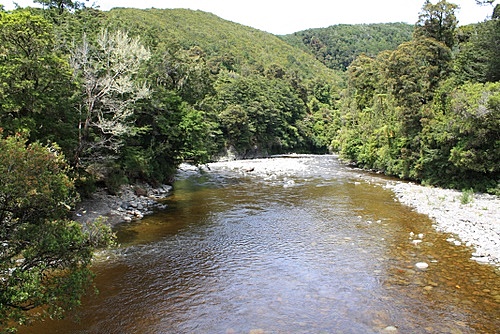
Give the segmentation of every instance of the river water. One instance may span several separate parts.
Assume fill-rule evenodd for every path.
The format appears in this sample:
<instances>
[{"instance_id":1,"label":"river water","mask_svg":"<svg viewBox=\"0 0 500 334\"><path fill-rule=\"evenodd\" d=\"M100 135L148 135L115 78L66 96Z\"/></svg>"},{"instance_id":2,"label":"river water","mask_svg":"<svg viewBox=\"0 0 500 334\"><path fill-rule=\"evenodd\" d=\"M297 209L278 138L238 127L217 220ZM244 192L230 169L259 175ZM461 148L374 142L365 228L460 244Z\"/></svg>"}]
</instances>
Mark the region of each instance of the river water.
<instances>
[{"instance_id":1,"label":"river water","mask_svg":"<svg viewBox=\"0 0 500 334\"><path fill-rule=\"evenodd\" d=\"M272 160L249 161L244 168L215 164L203 172L190 169L179 173L173 195L167 199L167 209L140 221L119 226L117 233L121 247L102 255L94 266L99 294L87 297L79 310L73 313L80 320L46 321L20 333L371 333L498 333L500 328L500 276L492 266L479 264L470 260L471 250L463 246L454 246L445 241L450 236L435 232L429 219L394 200L393 194L382 186L388 180L344 167L332 156L299 156L272 159L273 168L264 167ZM429 264L425 270L415 267L418 262Z\"/></svg>"}]
</instances>

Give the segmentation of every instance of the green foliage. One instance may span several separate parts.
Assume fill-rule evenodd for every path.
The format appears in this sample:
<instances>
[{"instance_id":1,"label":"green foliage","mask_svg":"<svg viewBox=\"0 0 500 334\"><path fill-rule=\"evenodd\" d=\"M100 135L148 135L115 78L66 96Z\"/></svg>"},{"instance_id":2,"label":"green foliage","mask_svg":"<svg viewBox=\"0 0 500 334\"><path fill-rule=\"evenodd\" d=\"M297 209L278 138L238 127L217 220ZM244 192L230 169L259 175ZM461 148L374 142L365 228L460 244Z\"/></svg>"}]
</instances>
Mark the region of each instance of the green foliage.
<instances>
[{"instance_id":1,"label":"green foliage","mask_svg":"<svg viewBox=\"0 0 500 334\"><path fill-rule=\"evenodd\" d=\"M500 18L496 18L485 22L460 28L459 33L459 42L458 47L460 52L456 55L455 70L458 79L462 82L470 81L485 82L494 82L500 80Z\"/></svg>"},{"instance_id":2,"label":"green foliage","mask_svg":"<svg viewBox=\"0 0 500 334\"><path fill-rule=\"evenodd\" d=\"M487 191L496 187L500 174L498 163L500 156L500 134L499 130L500 120L498 105L499 83L478 84L468 84L454 88L444 88L440 93L445 97L436 101L425 121L422 133L425 154L421 160L421 168L425 177L430 183L442 185L451 185L456 188L472 188L482 191Z\"/></svg>"},{"instance_id":3,"label":"green foliage","mask_svg":"<svg viewBox=\"0 0 500 334\"><path fill-rule=\"evenodd\" d=\"M275 153L300 149L303 142L302 135L299 131L297 122L305 117L306 109L305 103L300 98L290 83L286 80L271 78L259 75L245 77L229 72L220 78L216 85L217 96L207 101L212 111L220 111L217 116L222 131L226 140L226 146L233 146L243 155L253 155L259 152Z\"/></svg>"},{"instance_id":4,"label":"green foliage","mask_svg":"<svg viewBox=\"0 0 500 334\"><path fill-rule=\"evenodd\" d=\"M91 192L97 181L115 193L121 184L139 179L153 183L169 181L177 166L186 159L203 164L230 147L243 156L290 152L325 152L329 149L337 150L362 166L429 183L465 188L474 180L480 189L496 189L498 171L495 167L498 93L495 86L473 84L498 80L498 15L488 22L461 28L456 35L455 5L442 1L434 5L426 1L416 26L404 24L339 25L323 29L311 29L281 38L218 18L211 14L192 10L120 9L104 12L89 8L79 8L79 1L42 1L50 10L1 12L0 121L8 134L27 130L31 140L58 142L78 169L78 185ZM43 91L39 82L58 89ZM24 51L24 45L32 46L28 55ZM26 38L27 43L18 43L16 38ZM327 67L348 71L343 74ZM69 54L74 74L68 66Z\"/></svg>"},{"instance_id":5,"label":"green foliage","mask_svg":"<svg viewBox=\"0 0 500 334\"><path fill-rule=\"evenodd\" d=\"M459 133L461 138L451 150L450 161L457 167L484 173L495 172L500 172L500 167L498 163L500 155L500 83L490 84L485 85L479 84L466 84L453 92L451 102L451 110L453 122L451 127L454 131Z\"/></svg>"},{"instance_id":6,"label":"green foliage","mask_svg":"<svg viewBox=\"0 0 500 334\"><path fill-rule=\"evenodd\" d=\"M0 263L0 326L28 323L33 318L62 316L64 311L78 305L82 295L90 285L93 275L89 269L93 251L96 247L105 246L111 241L111 235L109 229L99 225L90 225L84 229L81 224L68 220L67 217L70 209L78 198L71 180L67 175L68 170L63 157L55 147L45 147L36 143L26 146L23 138L19 136L0 139L0 238L1 242ZM30 311L36 308L36 312Z\"/></svg>"},{"instance_id":7,"label":"green foliage","mask_svg":"<svg viewBox=\"0 0 500 334\"><path fill-rule=\"evenodd\" d=\"M472 202L474 197L474 192L472 188L468 188L470 189L464 189L461 194L460 199L461 204L468 204Z\"/></svg>"},{"instance_id":8,"label":"green foliage","mask_svg":"<svg viewBox=\"0 0 500 334\"><path fill-rule=\"evenodd\" d=\"M348 25L344 24L331 26L326 28L311 29L280 37L292 45L310 52L319 60L329 68L345 71L356 57L362 54L374 57L381 52L387 50L394 50L398 45L411 39L414 26L402 23L389 23L385 24L370 24Z\"/></svg>"},{"instance_id":9,"label":"green foliage","mask_svg":"<svg viewBox=\"0 0 500 334\"><path fill-rule=\"evenodd\" d=\"M253 134L255 130L248 114L244 108L240 105L228 105L226 109L221 112L218 116L218 120L221 126L225 138L230 145L235 147L237 151L243 151L250 149L249 144L251 144L253 139Z\"/></svg>"},{"instance_id":10,"label":"green foliage","mask_svg":"<svg viewBox=\"0 0 500 334\"><path fill-rule=\"evenodd\" d=\"M311 124L304 120L307 113L307 102L311 94L316 94L315 82L328 83L327 89L320 98L324 106L331 108L331 93L338 89L338 84L341 80L337 74L323 66L311 56L294 48L272 35L247 27L222 20L211 14L186 10L149 10L115 9L108 13L109 25L121 29L125 27L131 34L140 35L152 47L152 57L147 70L154 96L149 105L145 104L137 121L142 123L141 119L151 120L145 123L152 127L152 132L141 137L157 147L134 141L144 152L142 161L150 161L152 165L168 151L173 166L183 159L204 162L232 146L243 156L264 153L300 150L319 145L325 148L329 140L307 140L304 133L313 133ZM174 107L172 111L164 106L161 97L165 94L178 97L189 105ZM165 125L159 134L156 119ZM315 136L322 137L316 129ZM141 174L151 175L151 170ZM133 160L127 158L127 165Z\"/></svg>"},{"instance_id":11,"label":"green foliage","mask_svg":"<svg viewBox=\"0 0 500 334\"><path fill-rule=\"evenodd\" d=\"M454 55L449 48L454 42L456 20L453 13L455 6L442 1L435 5L426 2L412 41L403 43L395 51L382 53L377 58L361 55L353 62L348 70L348 87L341 112L343 122L336 138L341 154L361 166L381 170L389 174L420 181L424 183L460 189L471 188L477 191L497 192L500 176L498 165L500 158L500 145L498 98L498 83L463 83L467 80L487 81L495 76L487 75L497 57L490 58L494 49L489 43L479 41L492 41L495 20L478 25L462 28L458 35L459 49Z\"/></svg>"},{"instance_id":12,"label":"green foliage","mask_svg":"<svg viewBox=\"0 0 500 334\"><path fill-rule=\"evenodd\" d=\"M182 151L182 156L183 160L188 160L196 164L200 164L208 162L215 153L213 140L215 136L215 124L210 119L205 112L198 110L188 108L181 121L179 124L179 130L183 133L184 141L184 145Z\"/></svg>"},{"instance_id":13,"label":"green foliage","mask_svg":"<svg viewBox=\"0 0 500 334\"><path fill-rule=\"evenodd\" d=\"M431 4L430 0L426 0L419 16L419 19L416 25L415 36L417 39L424 38L432 38L444 44L451 49L455 43L455 31L458 22L454 12L458 7L458 6L445 0L441 0L435 4Z\"/></svg>"},{"instance_id":14,"label":"green foliage","mask_svg":"<svg viewBox=\"0 0 500 334\"><path fill-rule=\"evenodd\" d=\"M58 142L68 155L75 143L76 135L73 128L67 125L76 119L71 110L72 97L75 87L71 81L71 72L66 57L57 51L55 38L52 25L42 17L34 14L27 10L19 10L12 13L0 13L0 123L6 133L13 134L18 131L28 131L31 140Z\"/></svg>"}]
</instances>

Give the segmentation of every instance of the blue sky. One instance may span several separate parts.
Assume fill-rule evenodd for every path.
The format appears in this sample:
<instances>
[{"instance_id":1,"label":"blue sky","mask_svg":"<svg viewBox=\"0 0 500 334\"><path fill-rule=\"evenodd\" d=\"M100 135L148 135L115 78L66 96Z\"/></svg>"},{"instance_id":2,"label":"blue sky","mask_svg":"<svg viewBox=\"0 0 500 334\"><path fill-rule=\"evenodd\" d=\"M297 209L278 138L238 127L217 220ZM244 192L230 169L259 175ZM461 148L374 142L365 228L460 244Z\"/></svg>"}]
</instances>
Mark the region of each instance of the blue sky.
<instances>
[{"instance_id":1,"label":"blue sky","mask_svg":"<svg viewBox=\"0 0 500 334\"><path fill-rule=\"evenodd\" d=\"M103 10L108 10L114 7L157 8L184 8L197 9L210 12L222 18L276 34L286 34L310 28L326 27L331 25L342 24L404 22L414 24L425 0L273 0L138 0L87 0L87 5L95 4ZM485 20L493 11L491 6L477 6L474 0L448 0L462 7L457 14L460 24L476 23ZM33 5L32 0L0 0L7 9L12 9L14 1L23 7Z\"/></svg>"}]
</instances>

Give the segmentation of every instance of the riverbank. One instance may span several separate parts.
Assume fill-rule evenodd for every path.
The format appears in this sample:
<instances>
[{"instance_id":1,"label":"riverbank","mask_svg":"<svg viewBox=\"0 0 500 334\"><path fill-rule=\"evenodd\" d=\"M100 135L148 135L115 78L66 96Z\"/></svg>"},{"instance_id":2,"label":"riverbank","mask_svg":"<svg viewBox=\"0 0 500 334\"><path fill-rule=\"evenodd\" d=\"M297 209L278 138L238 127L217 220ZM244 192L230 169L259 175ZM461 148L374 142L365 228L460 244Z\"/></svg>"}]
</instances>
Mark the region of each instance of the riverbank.
<instances>
[{"instance_id":1,"label":"riverbank","mask_svg":"<svg viewBox=\"0 0 500 334\"><path fill-rule=\"evenodd\" d=\"M418 212L429 216L434 222L434 227L439 231L451 234L447 241L458 246L463 244L474 249L471 259L481 263L490 263L500 268L500 199L496 196L486 194L466 193L454 190L423 186L412 183L391 181L386 184L387 188L392 190L399 201L404 204L412 207Z\"/></svg>"},{"instance_id":2,"label":"riverbank","mask_svg":"<svg viewBox=\"0 0 500 334\"><path fill-rule=\"evenodd\" d=\"M113 226L120 223L143 219L144 216L151 214L157 209L162 209L166 206L159 201L169 196L172 191L172 186L168 185L162 185L155 188L144 183L139 185L130 185L122 186L119 195L110 195L105 189L101 189L92 194L91 198L87 198L77 205L73 215L73 219L82 223L93 221L100 217L106 218L106 224Z\"/></svg>"}]
</instances>

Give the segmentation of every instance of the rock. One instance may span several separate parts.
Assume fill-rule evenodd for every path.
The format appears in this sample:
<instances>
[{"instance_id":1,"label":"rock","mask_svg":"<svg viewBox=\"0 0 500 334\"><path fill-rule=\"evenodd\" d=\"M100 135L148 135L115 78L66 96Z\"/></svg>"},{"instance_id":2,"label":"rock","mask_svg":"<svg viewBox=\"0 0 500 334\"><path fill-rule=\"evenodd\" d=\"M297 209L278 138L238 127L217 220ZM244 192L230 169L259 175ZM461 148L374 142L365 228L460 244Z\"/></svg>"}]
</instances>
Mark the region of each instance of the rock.
<instances>
[{"instance_id":1,"label":"rock","mask_svg":"<svg viewBox=\"0 0 500 334\"><path fill-rule=\"evenodd\" d=\"M382 332L385 333L394 333L398 331L397 327L393 326L388 326L384 328Z\"/></svg>"},{"instance_id":2,"label":"rock","mask_svg":"<svg viewBox=\"0 0 500 334\"><path fill-rule=\"evenodd\" d=\"M473 257L475 256L471 257L471 260L473 260L479 263L481 263L486 264L490 262L488 258L489 257Z\"/></svg>"},{"instance_id":3,"label":"rock","mask_svg":"<svg viewBox=\"0 0 500 334\"><path fill-rule=\"evenodd\" d=\"M134 187L134 192L136 196L142 196L146 197L148 195L147 190L139 186L135 186L137 187Z\"/></svg>"},{"instance_id":4,"label":"rock","mask_svg":"<svg viewBox=\"0 0 500 334\"><path fill-rule=\"evenodd\" d=\"M419 262L415 264L415 267L419 269L426 269L430 266L425 262Z\"/></svg>"}]
</instances>

